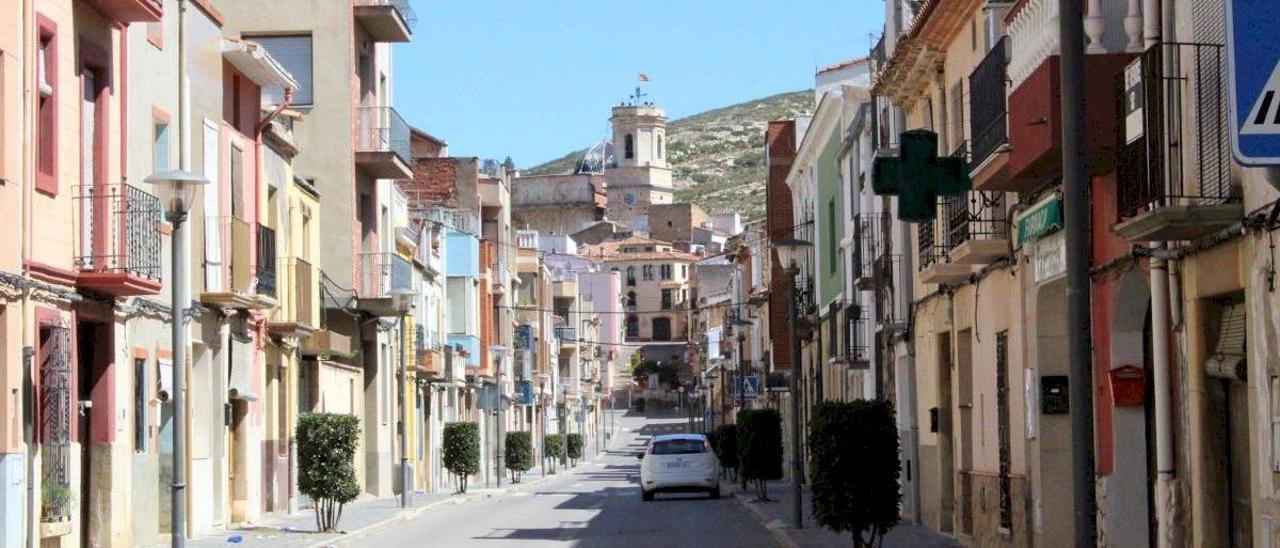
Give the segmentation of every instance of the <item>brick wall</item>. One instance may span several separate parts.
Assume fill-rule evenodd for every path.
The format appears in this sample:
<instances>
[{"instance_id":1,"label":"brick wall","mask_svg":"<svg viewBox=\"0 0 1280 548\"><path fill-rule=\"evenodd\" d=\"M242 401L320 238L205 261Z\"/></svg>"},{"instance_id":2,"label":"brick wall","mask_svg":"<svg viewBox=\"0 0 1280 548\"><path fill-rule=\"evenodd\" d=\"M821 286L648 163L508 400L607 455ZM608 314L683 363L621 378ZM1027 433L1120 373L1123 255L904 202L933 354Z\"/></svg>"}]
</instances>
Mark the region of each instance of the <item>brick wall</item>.
<instances>
[{"instance_id":1,"label":"brick wall","mask_svg":"<svg viewBox=\"0 0 1280 548\"><path fill-rule=\"evenodd\" d=\"M791 193L786 184L786 178L796 154L795 121L775 121L769 123L766 132L767 199L766 210L766 224L770 243L792 236L793 217ZM788 337L787 329L790 324L788 313L789 279L774 253L770 253L771 271L769 309L770 337L772 341L773 371L786 371L791 369L791 341Z\"/></svg>"}]
</instances>

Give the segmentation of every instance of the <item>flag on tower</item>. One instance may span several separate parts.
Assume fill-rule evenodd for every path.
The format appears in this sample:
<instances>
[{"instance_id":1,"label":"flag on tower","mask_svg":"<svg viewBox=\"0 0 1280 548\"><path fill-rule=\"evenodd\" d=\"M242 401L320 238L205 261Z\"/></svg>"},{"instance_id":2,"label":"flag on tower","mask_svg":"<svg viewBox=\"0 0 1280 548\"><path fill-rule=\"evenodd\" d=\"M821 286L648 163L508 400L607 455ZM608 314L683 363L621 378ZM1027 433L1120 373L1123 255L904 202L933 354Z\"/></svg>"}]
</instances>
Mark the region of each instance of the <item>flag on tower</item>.
<instances>
[{"instance_id":1,"label":"flag on tower","mask_svg":"<svg viewBox=\"0 0 1280 548\"><path fill-rule=\"evenodd\" d=\"M649 77L644 73L639 73L638 78L639 82L647 82L649 81Z\"/></svg>"}]
</instances>

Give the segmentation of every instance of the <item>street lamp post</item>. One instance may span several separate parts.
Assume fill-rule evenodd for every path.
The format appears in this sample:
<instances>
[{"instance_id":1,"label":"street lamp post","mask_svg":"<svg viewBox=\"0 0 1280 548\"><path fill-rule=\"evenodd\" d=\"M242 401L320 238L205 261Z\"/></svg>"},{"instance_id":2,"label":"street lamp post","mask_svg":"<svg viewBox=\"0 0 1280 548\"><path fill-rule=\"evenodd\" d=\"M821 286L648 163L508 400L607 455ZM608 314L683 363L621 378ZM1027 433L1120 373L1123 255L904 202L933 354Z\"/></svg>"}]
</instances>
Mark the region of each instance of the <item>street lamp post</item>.
<instances>
[{"instance_id":1,"label":"street lamp post","mask_svg":"<svg viewBox=\"0 0 1280 548\"><path fill-rule=\"evenodd\" d=\"M418 293L409 288L400 287L392 289L389 293L391 297L393 309L399 314L399 348L400 352L399 367L399 384L398 388L400 403L400 467L401 489L400 504L401 508L407 508L409 504L410 481L407 437L409 416L408 408L409 404L406 392L407 376L407 357L405 319L412 307Z\"/></svg>"},{"instance_id":2,"label":"street lamp post","mask_svg":"<svg viewBox=\"0 0 1280 548\"><path fill-rule=\"evenodd\" d=\"M795 326L799 316L796 298L795 284L799 269L795 266L812 243L791 237L775 242L771 246L778 252L779 258L783 263L789 265L786 270L789 279L788 306L788 337L790 344L791 363L790 396L791 403L792 475L793 496L792 501L793 527L797 529L803 528L803 522L801 500L802 494L801 477L803 473L803 465L800 459L800 415L801 411L799 395L800 389L800 355Z\"/></svg>"},{"instance_id":3,"label":"street lamp post","mask_svg":"<svg viewBox=\"0 0 1280 548\"><path fill-rule=\"evenodd\" d=\"M186 345L185 314L188 302L189 265L185 223L190 209L200 188L208 183L207 179L196 173L177 171L155 173L144 181L153 185L164 209L166 220L172 224L171 282L171 337L173 380L173 471L171 491L171 545L176 548L185 546L186 529L185 508L186 413L185 409L186 375Z\"/></svg>"}]
</instances>

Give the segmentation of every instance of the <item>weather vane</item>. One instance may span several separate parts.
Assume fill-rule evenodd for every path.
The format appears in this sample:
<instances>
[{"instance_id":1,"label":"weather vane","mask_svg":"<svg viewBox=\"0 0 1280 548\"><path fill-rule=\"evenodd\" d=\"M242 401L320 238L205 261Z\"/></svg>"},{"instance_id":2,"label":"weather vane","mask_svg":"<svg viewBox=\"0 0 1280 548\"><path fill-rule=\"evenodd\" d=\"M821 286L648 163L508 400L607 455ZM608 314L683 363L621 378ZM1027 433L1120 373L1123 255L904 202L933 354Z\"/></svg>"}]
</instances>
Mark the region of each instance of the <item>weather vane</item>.
<instances>
[{"instance_id":1,"label":"weather vane","mask_svg":"<svg viewBox=\"0 0 1280 548\"><path fill-rule=\"evenodd\" d=\"M647 95L642 92L641 84L649 81L649 77L644 73L640 73L638 76L637 83L634 94L631 98L633 104L640 105L642 96L643 97Z\"/></svg>"}]
</instances>

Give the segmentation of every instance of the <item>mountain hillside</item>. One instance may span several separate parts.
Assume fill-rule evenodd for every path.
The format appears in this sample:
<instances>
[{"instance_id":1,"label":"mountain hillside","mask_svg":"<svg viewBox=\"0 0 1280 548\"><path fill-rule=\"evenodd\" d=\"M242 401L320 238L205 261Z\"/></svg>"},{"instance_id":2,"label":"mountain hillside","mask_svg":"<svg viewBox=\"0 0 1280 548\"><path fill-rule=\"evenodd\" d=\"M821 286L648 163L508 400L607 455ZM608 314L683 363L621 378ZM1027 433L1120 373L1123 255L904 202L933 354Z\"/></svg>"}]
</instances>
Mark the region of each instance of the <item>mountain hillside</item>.
<instances>
[{"instance_id":1,"label":"mountain hillside","mask_svg":"<svg viewBox=\"0 0 1280 548\"><path fill-rule=\"evenodd\" d=\"M811 114L813 109L813 91L806 90L776 95L708 111L670 122L667 129L668 152L676 188L676 200L696 203L710 213L737 211L750 220L763 218L765 202L764 138L767 122ZM527 174L545 174L570 172L585 149L523 171Z\"/></svg>"}]
</instances>

